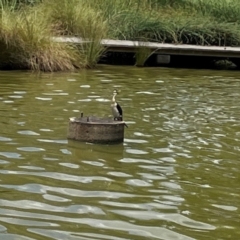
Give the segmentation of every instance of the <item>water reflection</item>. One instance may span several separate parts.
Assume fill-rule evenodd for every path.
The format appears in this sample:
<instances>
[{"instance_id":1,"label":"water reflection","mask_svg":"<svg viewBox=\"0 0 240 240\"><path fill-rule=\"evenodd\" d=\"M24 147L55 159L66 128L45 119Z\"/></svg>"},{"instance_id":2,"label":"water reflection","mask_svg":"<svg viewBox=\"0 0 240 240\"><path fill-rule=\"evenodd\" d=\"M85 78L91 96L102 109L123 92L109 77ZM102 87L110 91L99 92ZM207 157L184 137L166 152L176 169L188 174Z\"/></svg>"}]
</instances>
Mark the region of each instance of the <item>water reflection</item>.
<instances>
[{"instance_id":1,"label":"water reflection","mask_svg":"<svg viewBox=\"0 0 240 240\"><path fill-rule=\"evenodd\" d=\"M39 76L24 72L1 72L0 77L0 193L0 239L8 239L82 239L167 239L171 240L216 239L238 239L240 235L238 219L240 214L239 169L238 165L240 125L238 121L240 107L237 100L240 92L240 81L235 72L195 71L153 68L148 69L111 67L103 66L98 69L69 74L43 74ZM66 139L68 118L81 114L107 116L111 114L109 102L113 87L121 90L118 100L124 110L125 119L129 127L125 132L124 144L107 146L76 142Z\"/></svg>"}]
</instances>

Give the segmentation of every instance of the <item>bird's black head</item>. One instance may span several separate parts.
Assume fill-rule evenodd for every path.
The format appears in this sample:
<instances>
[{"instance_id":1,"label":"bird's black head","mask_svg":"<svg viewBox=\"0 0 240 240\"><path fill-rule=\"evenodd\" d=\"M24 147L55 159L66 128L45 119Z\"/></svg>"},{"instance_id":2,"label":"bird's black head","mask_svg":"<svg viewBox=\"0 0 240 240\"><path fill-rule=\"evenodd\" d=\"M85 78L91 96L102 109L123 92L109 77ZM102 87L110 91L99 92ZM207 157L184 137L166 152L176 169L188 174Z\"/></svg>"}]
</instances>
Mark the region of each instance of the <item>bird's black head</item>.
<instances>
[{"instance_id":1,"label":"bird's black head","mask_svg":"<svg viewBox=\"0 0 240 240\"><path fill-rule=\"evenodd\" d=\"M113 92L113 94L117 95L120 91L121 90L114 89Z\"/></svg>"}]
</instances>

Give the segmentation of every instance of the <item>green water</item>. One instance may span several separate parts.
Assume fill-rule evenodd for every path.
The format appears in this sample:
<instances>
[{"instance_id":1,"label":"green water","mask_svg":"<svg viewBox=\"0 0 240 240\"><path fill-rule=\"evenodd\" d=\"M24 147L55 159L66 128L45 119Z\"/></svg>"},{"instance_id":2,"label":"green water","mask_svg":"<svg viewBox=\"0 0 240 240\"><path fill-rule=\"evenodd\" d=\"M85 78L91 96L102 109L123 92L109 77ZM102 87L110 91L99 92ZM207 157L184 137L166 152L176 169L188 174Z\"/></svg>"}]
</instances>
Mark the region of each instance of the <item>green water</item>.
<instances>
[{"instance_id":1,"label":"green water","mask_svg":"<svg viewBox=\"0 0 240 240\"><path fill-rule=\"evenodd\" d=\"M0 72L0 240L95 240L99 239L122 240L162 239L167 240L211 240L240 239L240 139L240 78L238 72L191 70L181 70L154 68L114 67L101 66L97 69L70 74L65 73L36 75L24 72ZM117 98L123 109L125 120L130 128L125 128L125 140L123 145L104 146L81 143L67 140L68 117L78 116L82 112L87 115L109 116L111 112L109 99L114 88L120 89L121 93Z\"/></svg>"}]
</instances>

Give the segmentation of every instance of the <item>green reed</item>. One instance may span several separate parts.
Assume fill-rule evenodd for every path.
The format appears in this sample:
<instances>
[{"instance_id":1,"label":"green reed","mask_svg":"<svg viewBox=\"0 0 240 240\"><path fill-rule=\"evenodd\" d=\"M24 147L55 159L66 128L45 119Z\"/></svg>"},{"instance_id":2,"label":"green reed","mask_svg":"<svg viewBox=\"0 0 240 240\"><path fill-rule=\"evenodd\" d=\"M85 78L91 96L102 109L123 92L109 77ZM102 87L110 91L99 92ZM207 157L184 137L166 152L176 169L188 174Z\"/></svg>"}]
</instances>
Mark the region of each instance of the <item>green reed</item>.
<instances>
[{"instance_id":1,"label":"green reed","mask_svg":"<svg viewBox=\"0 0 240 240\"><path fill-rule=\"evenodd\" d=\"M37 0L33 5L27 0L0 0L0 67L8 66L46 71L69 70L85 67L93 67L105 51L99 42L105 38L135 40L153 41L167 43L227 46L240 46L240 5L237 0L114 0L63 0L59 1L53 0ZM56 43L51 38L55 36L77 36L84 39L85 43L77 45L62 43ZM143 47L137 55L137 65L143 65L148 54Z\"/></svg>"}]
</instances>

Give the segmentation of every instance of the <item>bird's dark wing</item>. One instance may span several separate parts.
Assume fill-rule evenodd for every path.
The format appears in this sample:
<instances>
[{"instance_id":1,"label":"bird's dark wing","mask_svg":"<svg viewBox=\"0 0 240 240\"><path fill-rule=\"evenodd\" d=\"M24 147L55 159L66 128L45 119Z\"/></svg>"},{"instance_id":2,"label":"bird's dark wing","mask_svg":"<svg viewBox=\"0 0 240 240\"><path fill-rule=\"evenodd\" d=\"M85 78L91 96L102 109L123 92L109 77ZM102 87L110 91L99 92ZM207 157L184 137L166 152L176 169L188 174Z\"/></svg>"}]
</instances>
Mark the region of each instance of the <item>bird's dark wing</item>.
<instances>
[{"instance_id":1,"label":"bird's dark wing","mask_svg":"<svg viewBox=\"0 0 240 240\"><path fill-rule=\"evenodd\" d=\"M116 107L121 117L122 115L123 117L123 112L121 107L117 102L117 106Z\"/></svg>"}]
</instances>

